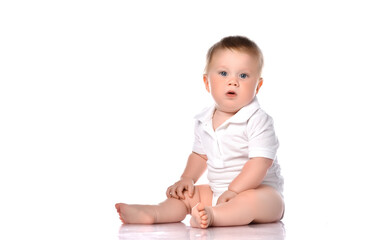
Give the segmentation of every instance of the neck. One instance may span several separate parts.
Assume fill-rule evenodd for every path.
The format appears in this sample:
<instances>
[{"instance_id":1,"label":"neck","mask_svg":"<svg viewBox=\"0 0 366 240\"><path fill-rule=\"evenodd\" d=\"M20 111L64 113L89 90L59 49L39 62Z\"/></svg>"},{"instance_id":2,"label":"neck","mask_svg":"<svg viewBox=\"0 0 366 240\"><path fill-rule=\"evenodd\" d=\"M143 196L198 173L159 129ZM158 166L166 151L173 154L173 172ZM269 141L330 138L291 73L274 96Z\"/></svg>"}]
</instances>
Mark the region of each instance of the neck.
<instances>
[{"instance_id":1,"label":"neck","mask_svg":"<svg viewBox=\"0 0 366 240\"><path fill-rule=\"evenodd\" d=\"M216 108L214 115L215 113L215 115L220 117L221 118L229 118L233 116L233 114L234 116L236 112L229 112L223 111L221 110Z\"/></svg>"},{"instance_id":2,"label":"neck","mask_svg":"<svg viewBox=\"0 0 366 240\"><path fill-rule=\"evenodd\" d=\"M214 113L212 121L214 130L217 128L227 120L232 117L235 113L233 112L228 112L222 111L218 109L216 109Z\"/></svg>"},{"instance_id":3,"label":"neck","mask_svg":"<svg viewBox=\"0 0 366 240\"><path fill-rule=\"evenodd\" d=\"M216 109L212 118L212 125L215 132L217 128L227 120L232 117L235 113L229 112L225 112L218 109Z\"/></svg>"},{"instance_id":4,"label":"neck","mask_svg":"<svg viewBox=\"0 0 366 240\"><path fill-rule=\"evenodd\" d=\"M236 114L238 112L236 111L229 111L221 109L216 105L216 107L215 114L216 114L221 117L224 118L229 118Z\"/></svg>"}]
</instances>

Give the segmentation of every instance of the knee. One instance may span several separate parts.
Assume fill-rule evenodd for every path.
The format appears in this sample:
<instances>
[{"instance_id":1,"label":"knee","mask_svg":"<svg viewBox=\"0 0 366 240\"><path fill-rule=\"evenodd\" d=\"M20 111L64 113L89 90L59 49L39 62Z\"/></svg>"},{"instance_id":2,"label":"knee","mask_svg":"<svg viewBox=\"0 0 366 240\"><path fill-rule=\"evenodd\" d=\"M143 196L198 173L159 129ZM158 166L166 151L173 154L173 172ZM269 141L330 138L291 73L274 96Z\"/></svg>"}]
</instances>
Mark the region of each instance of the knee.
<instances>
[{"instance_id":1,"label":"knee","mask_svg":"<svg viewBox=\"0 0 366 240\"><path fill-rule=\"evenodd\" d=\"M256 203L257 202L259 197L256 190L255 189L251 189L240 193L239 194L237 197L241 198L245 198L246 201L252 204Z\"/></svg>"},{"instance_id":2,"label":"knee","mask_svg":"<svg viewBox=\"0 0 366 240\"><path fill-rule=\"evenodd\" d=\"M196 190L195 190L193 195L192 197L190 196L189 195L188 191L184 191L184 193L183 191L184 199L182 199L183 203L186 205L187 211L190 215L192 209L199 201L198 202L199 198L198 195Z\"/></svg>"},{"instance_id":3,"label":"knee","mask_svg":"<svg viewBox=\"0 0 366 240\"><path fill-rule=\"evenodd\" d=\"M256 190L254 189L251 189L244 191L240 193L239 192L239 196L252 197L255 195L256 195Z\"/></svg>"}]
</instances>

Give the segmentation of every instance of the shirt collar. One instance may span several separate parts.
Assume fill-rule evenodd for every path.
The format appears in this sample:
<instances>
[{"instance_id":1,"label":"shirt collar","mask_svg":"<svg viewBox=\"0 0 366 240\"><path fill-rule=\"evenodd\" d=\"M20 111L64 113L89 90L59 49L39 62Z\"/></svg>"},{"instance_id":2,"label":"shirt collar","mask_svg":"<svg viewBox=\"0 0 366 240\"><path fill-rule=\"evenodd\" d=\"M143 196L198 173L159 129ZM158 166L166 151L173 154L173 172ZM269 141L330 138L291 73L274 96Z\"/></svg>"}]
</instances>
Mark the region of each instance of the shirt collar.
<instances>
[{"instance_id":1,"label":"shirt collar","mask_svg":"<svg viewBox=\"0 0 366 240\"><path fill-rule=\"evenodd\" d=\"M260 107L260 106L256 96L252 101L252 102L240 109L236 114L226 121L226 123L242 123L247 121ZM212 119L213 114L215 110L215 105L212 106L205 109L200 113L195 116L196 117L194 118L203 123L206 122L211 121Z\"/></svg>"}]
</instances>

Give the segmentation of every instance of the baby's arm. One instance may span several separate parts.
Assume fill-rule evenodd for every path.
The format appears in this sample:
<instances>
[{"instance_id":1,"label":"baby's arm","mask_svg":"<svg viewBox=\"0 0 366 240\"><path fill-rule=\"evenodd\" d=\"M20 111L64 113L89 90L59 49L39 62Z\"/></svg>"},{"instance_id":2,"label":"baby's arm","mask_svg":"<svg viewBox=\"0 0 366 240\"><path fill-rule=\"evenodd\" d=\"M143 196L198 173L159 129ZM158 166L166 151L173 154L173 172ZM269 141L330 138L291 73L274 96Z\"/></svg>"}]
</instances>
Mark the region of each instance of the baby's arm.
<instances>
[{"instance_id":1,"label":"baby's arm","mask_svg":"<svg viewBox=\"0 0 366 240\"><path fill-rule=\"evenodd\" d=\"M250 159L244 166L241 172L231 183L228 188L228 191L224 192L220 197L217 202L217 204L228 201L232 198L236 196L237 194L247 190L256 188L260 185L264 178L268 169L272 166L273 160L268 158L260 157L256 157Z\"/></svg>"},{"instance_id":2,"label":"baby's arm","mask_svg":"<svg viewBox=\"0 0 366 240\"><path fill-rule=\"evenodd\" d=\"M194 192L194 185L207 168L206 162L208 158L204 155L199 154L192 152L189 157L187 163L186 167L182 175L180 180L173 185L169 187L168 188L166 192L167 197L169 198L171 197L179 199L184 199L184 195L183 193L186 189L188 192L190 197L192 197Z\"/></svg>"},{"instance_id":3,"label":"baby's arm","mask_svg":"<svg viewBox=\"0 0 366 240\"><path fill-rule=\"evenodd\" d=\"M257 188L261 183L266 175L267 171L271 166L274 160L262 157L254 157L256 158L251 158L244 166L241 172L231 183L228 188L231 191L238 193L242 192L246 190Z\"/></svg>"}]
</instances>

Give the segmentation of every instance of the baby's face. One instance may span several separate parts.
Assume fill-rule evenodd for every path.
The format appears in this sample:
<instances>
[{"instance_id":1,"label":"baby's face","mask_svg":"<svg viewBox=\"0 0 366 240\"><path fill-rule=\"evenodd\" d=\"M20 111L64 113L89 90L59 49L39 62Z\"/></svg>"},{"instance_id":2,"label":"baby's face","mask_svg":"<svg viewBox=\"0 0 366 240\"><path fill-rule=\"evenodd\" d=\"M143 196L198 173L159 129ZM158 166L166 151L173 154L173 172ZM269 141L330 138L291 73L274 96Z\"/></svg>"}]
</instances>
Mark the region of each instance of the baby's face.
<instances>
[{"instance_id":1,"label":"baby's face","mask_svg":"<svg viewBox=\"0 0 366 240\"><path fill-rule=\"evenodd\" d=\"M206 74L204 74L204 81L208 92L210 92L216 104L216 109L229 113L235 113L252 101L262 84L262 79L259 72L257 60L249 54L233 50L221 49L214 53Z\"/></svg>"}]
</instances>

